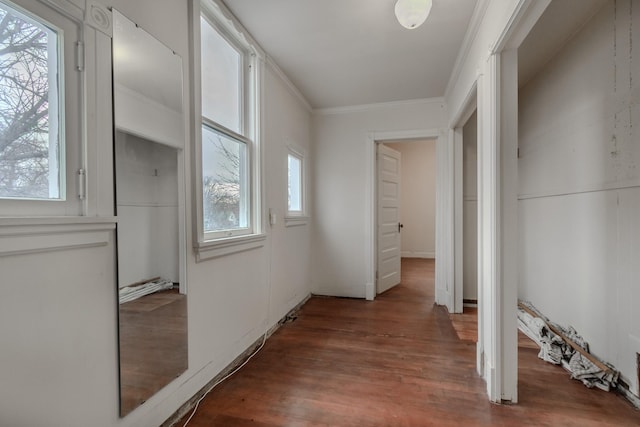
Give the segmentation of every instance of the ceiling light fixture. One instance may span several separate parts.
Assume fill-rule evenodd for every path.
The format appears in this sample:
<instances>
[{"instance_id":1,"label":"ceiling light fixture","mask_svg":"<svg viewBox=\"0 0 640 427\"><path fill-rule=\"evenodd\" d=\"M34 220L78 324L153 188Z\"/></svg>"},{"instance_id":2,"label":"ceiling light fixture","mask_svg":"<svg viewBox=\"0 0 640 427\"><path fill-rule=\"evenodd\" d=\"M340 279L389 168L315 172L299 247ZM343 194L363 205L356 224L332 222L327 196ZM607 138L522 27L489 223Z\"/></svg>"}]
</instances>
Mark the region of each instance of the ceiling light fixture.
<instances>
[{"instance_id":1,"label":"ceiling light fixture","mask_svg":"<svg viewBox=\"0 0 640 427\"><path fill-rule=\"evenodd\" d=\"M424 23L428 16L432 7L432 0L397 0L395 7L395 14L400 24L407 29L414 29L418 27L423 23Z\"/></svg>"}]
</instances>

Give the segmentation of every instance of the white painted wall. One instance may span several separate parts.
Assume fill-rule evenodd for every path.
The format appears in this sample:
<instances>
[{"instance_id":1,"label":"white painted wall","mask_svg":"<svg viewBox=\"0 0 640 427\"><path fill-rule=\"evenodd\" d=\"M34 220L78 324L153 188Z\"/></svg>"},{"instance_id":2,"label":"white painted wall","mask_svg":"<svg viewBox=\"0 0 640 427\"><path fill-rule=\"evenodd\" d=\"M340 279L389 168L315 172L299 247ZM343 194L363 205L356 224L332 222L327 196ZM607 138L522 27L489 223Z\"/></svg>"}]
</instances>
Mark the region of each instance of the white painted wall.
<instances>
[{"instance_id":1,"label":"white painted wall","mask_svg":"<svg viewBox=\"0 0 640 427\"><path fill-rule=\"evenodd\" d=\"M427 129L440 129L446 122L446 109L441 100L420 101L316 112L313 119L314 153L314 166L313 180L314 185L312 271L312 291L317 294L364 298L366 284L374 279L369 276L372 269L370 251L376 236L371 236L372 206L373 195L368 190L374 168L371 143L369 137L370 133Z\"/></svg>"},{"instance_id":2,"label":"white painted wall","mask_svg":"<svg viewBox=\"0 0 640 427\"><path fill-rule=\"evenodd\" d=\"M435 258L436 253L435 242L435 222L436 210L435 201L436 179L436 153L434 140L425 140L423 141L400 142L387 144L391 148L400 152L402 156L400 207L401 221L403 225L401 236L401 256L416 258Z\"/></svg>"},{"instance_id":3,"label":"white painted wall","mask_svg":"<svg viewBox=\"0 0 640 427\"><path fill-rule=\"evenodd\" d=\"M133 134L139 135L151 140L180 148L184 146L184 135L182 119L182 113L156 102L140 93L133 91L122 85L114 84L114 100L117 107L114 113L116 123L120 129Z\"/></svg>"},{"instance_id":4,"label":"white painted wall","mask_svg":"<svg viewBox=\"0 0 640 427\"><path fill-rule=\"evenodd\" d=\"M490 54L490 49L496 42L501 33L508 24L511 17L521 1L517 0L479 0L477 9L479 22L477 31L469 39L468 47L460 52L457 63L446 90L445 99L448 110L451 114L448 118L452 127L456 125L455 121L464 110L470 94Z\"/></svg>"},{"instance_id":5,"label":"white painted wall","mask_svg":"<svg viewBox=\"0 0 640 427\"><path fill-rule=\"evenodd\" d=\"M116 184L118 223L118 246L119 250L118 265L119 286L124 287L137 282L159 276L164 279L179 283L178 196L177 159L177 149L116 130L115 137Z\"/></svg>"},{"instance_id":6,"label":"white painted wall","mask_svg":"<svg viewBox=\"0 0 640 427\"><path fill-rule=\"evenodd\" d=\"M268 237L264 247L199 263L195 261L192 248L191 164L192 126L187 126L186 163L186 243L189 344L189 367L186 372L122 420L118 416L117 303L116 295L115 236L112 205L100 203L97 213L105 219L55 219L52 226L15 226L11 220L0 220L0 269L2 273L3 295L0 299L0 365L9 368L0 370L0 424L15 426L57 425L62 426L158 426L289 310L310 293L310 226L285 227L282 221L267 230ZM307 151L311 163L311 115L307 107L271 66L265 71L264 161L265 206L283 212L286 207L286 144L294 143ZM179 54L184 59L185 124L193 122L188 118L191 111L188 37L189 2L166 0L104 0L105 5L113 6ZM34 253L16 250L35 246L65 245L65 249ZM89 136L111 119L109 113L90 121ZM107 194L113 189L111 184L96 188L97 182L90 180L87 188ZM102 167L109 157L88 159ZM100 102L90 91L88 104ZM100 221L97 232L87 221ZM12 233L17 230L23 234L16 238Z\"/></svg>"},{"instance_id":7,"label":"white painted wall","mask_svg":"<svg viewBox=\"0 0 640 427\"><path fill-rule=\"evenodd\" d=\"M519 297L530 301L549 317L560 324L571 325L589 342L593 353L614 364L637 395L636 353L640 351L640 313L635 305L640 299L640 174L640 147L637 143L638 105L629 95L638 91L640 64L634 59L636 48L640 43L640 33L634 29L640 18L640 9L631 6L632 0L619 0L607 4L520 93L520 158L519 162L520 198L519 207L521 228ZM631 22L629 11L634 10Z\"/></svg>"},{"instance_id":8,"label":"white painted wall","mask_svg":"<svg viewBox=\"0 0 640 427\"><path fill-rule=\"evenodd\" d=\"M478 241L477 235L478 231L477 214L478 205L477 196L477 113L474 113L463 128L463 299L472 300L477 300L478 296L478 282L477 271L478 251L477 247Z\"/></svg>"},{"instance_id":9,"label":"white painted wall","mask_svg":"<svg viewBox=\"0 0 640 427\"><path fill-rule=\"evenodd\" d=\"M487 392L491 400L497 402L504 400L517 402L517 325L516 321L517 263L513 262L515 237L514 228L517 218L516 187L517 165L511 156L516 147L514 131L517 127L516 112L515 105L517 85L504 87L515 82L517 75L517 55L503 50L516 47L546 6L547 1L528 2L517 0L479 0L444 96L450 114L447 119L451 129L464 125L461 121L468 111L477 93L479 140L478 138L479 180L478 236L480 249L478 261L479 295L477 362L477 370L487 383Z\"/></svg>"}]
</instances>

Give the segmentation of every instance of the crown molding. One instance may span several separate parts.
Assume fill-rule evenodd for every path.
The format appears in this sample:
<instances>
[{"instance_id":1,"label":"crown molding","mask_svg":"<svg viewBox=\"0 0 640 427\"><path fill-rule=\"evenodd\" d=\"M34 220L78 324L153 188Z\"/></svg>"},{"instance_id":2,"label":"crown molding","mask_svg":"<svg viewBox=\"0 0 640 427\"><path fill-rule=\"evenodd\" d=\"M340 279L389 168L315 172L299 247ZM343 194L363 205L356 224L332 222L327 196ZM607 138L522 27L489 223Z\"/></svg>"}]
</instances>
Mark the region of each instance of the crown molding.
<instances>
[{"instance_id":1,"label":"crown molding","mask_svg":"<svg viewBox=\"0 0 640 427\"><path fill-rule=\"evenodd\" d=\"M328 108L314 109L312 113L319 115L334 115L355 113L379 110L381 109L414 105L419 105L438 104L445 105L445 101L443 97L436 97L432 98L427 98L408 100L386 102L339 107L332 107Z\"/></svg>"},{"instance_id":2,"label":"crown molding","mask_svg":"<svg viewBox=\"0 0 640 427\"><path fill-rule=\"evenodd\" d=\"M278 65L272 57L267 54L266 57L266 64L280 79L285 85L290 92L303 106L309 113L313 113L313 108L307 100L302 93L293 83L289 78Z\"/></svg>"},{"instance_id":3,"label":"crown molding","mask_svg":"<svg viewBox=\"0 0 640 427\"><path fill-rule=\"evenodd\" d=\"M217 18L217 22L222 28L223 32L232 37L252 50L257 57L263 60L266 55L264 50L237 18L221 0L207 0L201 2L201 8L212 15Z\"/></svg>"},{"instance_id":4,"label":"crown molding","mask_svg":"<svg viewBox=\"0 0 640 427\"><path fill-rule=\"evenodd\" d=\"M465 61L477 37L480 27L480 25L487 11L490 0L478 0L473 12L470 22L452 71L451 76L447 85L444 98L449 99L452 90L457 82L463 67Z\"/></svg>"}]
</instances>

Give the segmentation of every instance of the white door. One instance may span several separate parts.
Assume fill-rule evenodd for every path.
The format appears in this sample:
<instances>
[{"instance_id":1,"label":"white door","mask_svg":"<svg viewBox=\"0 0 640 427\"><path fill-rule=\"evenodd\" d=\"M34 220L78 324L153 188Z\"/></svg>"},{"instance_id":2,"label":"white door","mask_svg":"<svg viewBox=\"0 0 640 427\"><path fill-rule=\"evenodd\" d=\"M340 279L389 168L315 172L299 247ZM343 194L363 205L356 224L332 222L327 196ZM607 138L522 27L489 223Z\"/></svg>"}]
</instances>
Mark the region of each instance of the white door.
<instances>
[{"instance_id":1,"label":"white door","mask_svg":"<svg viewBox=\"0 0 640 427\"><path fill-rule=\"evenodd\" d=\"M400 217L400 179L401 153L381 144L377 144L378 149L377 160L377 294L382 293L400 283L401 277L400 232L401 228Z\"/></svg>"}]
</instances>

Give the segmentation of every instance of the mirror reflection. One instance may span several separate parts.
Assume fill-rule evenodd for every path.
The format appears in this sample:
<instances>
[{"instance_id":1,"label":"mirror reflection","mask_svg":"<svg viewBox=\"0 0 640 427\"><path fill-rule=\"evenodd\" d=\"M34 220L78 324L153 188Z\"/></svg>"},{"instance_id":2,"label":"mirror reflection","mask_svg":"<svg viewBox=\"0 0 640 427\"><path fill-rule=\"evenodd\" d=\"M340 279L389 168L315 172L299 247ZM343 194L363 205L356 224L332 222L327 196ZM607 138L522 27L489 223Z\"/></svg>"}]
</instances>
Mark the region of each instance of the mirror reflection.
<instances>
[{"instance_id":1,"label":"mirror reflection","mask_svg":"<svg viewBox=\"0 0 640 427\"><path fill-rule=\"evenodd\" d=\"M181 283L180 246L180 202L178 164L184 144L182 101L182 61L180 57L120 13L113 9L114 140L118 266L120 384L120 416L126 415L187 369L187 320L185 286Z\"/></svg>"}]
</instances>

